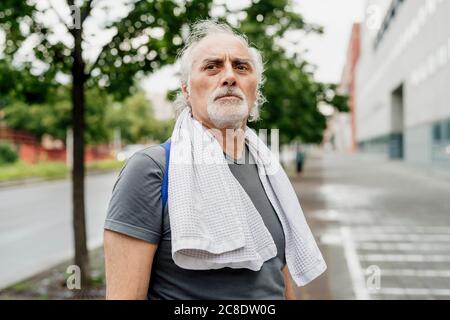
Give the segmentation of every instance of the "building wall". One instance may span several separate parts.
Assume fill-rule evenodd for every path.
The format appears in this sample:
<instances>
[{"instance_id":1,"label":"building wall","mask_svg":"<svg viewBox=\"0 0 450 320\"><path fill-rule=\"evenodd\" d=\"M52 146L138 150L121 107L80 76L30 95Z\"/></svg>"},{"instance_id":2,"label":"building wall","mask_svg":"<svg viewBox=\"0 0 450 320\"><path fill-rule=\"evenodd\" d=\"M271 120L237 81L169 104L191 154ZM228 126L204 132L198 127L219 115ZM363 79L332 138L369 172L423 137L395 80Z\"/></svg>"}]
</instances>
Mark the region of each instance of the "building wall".
<instances>
[{"instance_id":1,"label":"building wall","mask_svg":"<svg viewBox=\"0 0 450 320\"><path fill-rule=\"evenodd\" d=\"M340 93L348 96L349 113L348 118L350 126L350 145L347 149L353 153L356 149L356 104L355 81L355 70L359 59L360 51L360 23L355 23L352 28L350 39L347 51L346 60L343 71L339 88ZM340 134L337 131L336 134Z\"/></svg>"},{"instance_id":2,"label":"building wall","mask_svg":"<svg viewBox=\"0 0 450 320\"><path fill-rule=\"evenodd\" d=\"M437 165L445 167L450 160L450 132L447 132L447 123L450 123L450 0L393 0L379 32L374 32L366 20L362 26L362 41L361 56L356 71L357 141L363 150L371 150L374 144L378 146L374 150L388 155L393 146L393 139L398 134L402 135L403 159L415 163ZM403 108L398 108L398 91L402 92ZM441 132L441 139L434 139L433 130ZM374 1L369 1L368 5L375 3ZM400 122L395 120L400 117Z\"/></svg>"},{"instance_id":3,"label":"building wall","mask_svg":"<svg viewBox=\"0 0 450 320\"><path fill-rule=\"evenodd\" d=\"M35 137L29 133L23 130L16 130L0 126L0 142L6 142L16 146L19 157L20 160L30 164L37 163L41 161L66 161L67 152L65 147L61 142L61 145L57 147L49 147L46 143L42 143ZM100 145L92 146L86 146L85 155L85 161L90 161L108 159L113 159L113 151L111 146L104 144Z\"/></svg>"}]
</instances>

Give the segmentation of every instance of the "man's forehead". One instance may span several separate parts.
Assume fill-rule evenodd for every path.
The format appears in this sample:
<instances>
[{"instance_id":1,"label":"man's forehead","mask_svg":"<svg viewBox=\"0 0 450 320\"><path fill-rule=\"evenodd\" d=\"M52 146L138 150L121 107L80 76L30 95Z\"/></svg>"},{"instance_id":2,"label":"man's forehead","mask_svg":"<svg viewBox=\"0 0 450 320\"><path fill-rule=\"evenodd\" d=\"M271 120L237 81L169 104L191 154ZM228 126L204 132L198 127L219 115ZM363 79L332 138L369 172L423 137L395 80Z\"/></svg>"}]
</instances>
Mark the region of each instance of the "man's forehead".
<instances>
[{"instance_id":1,"label":"man's forehead","mask_svg":"<svg viewBox=\"0 0 450 320\"><path fill-rule=\"evenodd\" d=\"M194 63L203 61L207 59L221 59L227 56L234 59L251 60L251 57L249 49L241 40L234 36L228 35L213 35L202 39L194 49L192 53L192 62Z\"/></svg>"}]
</instances>

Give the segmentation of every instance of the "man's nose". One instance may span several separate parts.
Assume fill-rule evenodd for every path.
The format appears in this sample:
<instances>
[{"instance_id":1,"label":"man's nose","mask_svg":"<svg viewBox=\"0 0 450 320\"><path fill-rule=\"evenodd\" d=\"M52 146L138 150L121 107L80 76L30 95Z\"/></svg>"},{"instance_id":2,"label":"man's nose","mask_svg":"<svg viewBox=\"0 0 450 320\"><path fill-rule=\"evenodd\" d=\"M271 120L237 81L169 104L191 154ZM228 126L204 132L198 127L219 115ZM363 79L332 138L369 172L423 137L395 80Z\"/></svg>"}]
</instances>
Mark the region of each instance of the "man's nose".
<instances>
[{"instance_id":1,"label":"man's nose","mask_svg":"<svg viewBox=\"0 0 450 320\"><path fill-rule=\"evenodd\" d=\"M235 86L236 84L236 80L234 71L232 65L227 63L225 66L224 71L224 76L222 80L222 85L225 86Z\"/></svg>"}]
</instances>

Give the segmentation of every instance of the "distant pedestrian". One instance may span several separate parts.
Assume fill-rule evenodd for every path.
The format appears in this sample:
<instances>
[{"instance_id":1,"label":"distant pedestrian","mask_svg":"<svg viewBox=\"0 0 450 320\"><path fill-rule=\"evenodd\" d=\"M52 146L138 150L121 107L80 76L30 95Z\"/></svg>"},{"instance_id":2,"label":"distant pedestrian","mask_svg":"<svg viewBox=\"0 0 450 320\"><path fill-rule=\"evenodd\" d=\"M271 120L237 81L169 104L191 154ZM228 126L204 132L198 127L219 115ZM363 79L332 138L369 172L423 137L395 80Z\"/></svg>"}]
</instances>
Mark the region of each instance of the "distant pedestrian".
<instances>
[{"instance_id":1,"label":"distant pedestrian","mask_svg":"<svg viewBox=\"0 0 450 320\"><path fill-rule=\"evenodd\" d=\"M260 53L249 45L245 37L236 33L227 25L205 20L194 25L180 58L182 90L176 102L180 110L171 138L162 145L152 146L133 155L122 170L114 187L105 224L104 246L105 254L107 299L295 299L290 274L297 285L305 285L318 276L327 268L306 221L294 190L283 169L264 143L246 124L258 118L260 103L263 65Z\"/></svg>"},{"instance_id":2,"label":"distant pedestrian","mask_svg":"<svg viewBox=\"0 0 450 320\"><path fill-rule=\"evenodd\" d=\"M296 155L296 161L297 173L301 173L303 170L303 166L305 157L305 153L302 151L298 151Z\"/></svg>"}]
</instances>

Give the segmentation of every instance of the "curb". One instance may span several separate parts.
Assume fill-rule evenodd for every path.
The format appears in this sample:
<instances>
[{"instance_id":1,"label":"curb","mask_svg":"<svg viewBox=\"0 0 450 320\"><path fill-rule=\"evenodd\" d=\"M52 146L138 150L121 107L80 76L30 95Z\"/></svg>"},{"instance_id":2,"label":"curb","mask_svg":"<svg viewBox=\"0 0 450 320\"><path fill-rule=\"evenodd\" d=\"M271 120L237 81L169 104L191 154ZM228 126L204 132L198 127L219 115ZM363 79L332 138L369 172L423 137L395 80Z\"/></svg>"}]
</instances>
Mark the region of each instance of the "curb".
<instances>
[{"instance_id":1,"label":"curb","mask_svg":"<svg viewBox=\"0 0 450 320\"><path fill-rule=\"evenodd\" d=\"M14 187L21 186L32 185L45 182L57 181L61 181L70 179L70 175L66 175L65 177L51 178L43 178L39 177L22 179L17 180L5 181L0 181L0 190L5 189L13 188ZM111 173L116 172L117 172L121 169L116 169L118 170L95 170L87 172L86 173L85 177Z\"/></svg>"}]
</instances>

